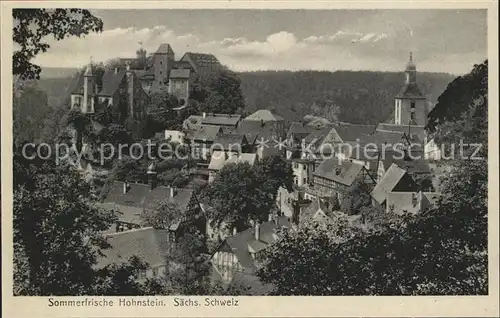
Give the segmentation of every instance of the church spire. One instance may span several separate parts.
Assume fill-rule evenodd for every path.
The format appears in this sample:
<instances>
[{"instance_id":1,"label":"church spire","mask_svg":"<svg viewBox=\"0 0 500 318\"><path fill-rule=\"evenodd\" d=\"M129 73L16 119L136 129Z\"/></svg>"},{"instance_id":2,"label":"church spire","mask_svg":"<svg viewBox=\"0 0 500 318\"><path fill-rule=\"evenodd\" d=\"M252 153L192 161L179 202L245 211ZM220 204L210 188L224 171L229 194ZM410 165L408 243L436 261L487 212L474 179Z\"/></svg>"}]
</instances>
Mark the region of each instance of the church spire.
<instances>
[{"instance_id":1,"label":"church spire","mask_svg":"<svg viewBox=\"0 0 500 318\"><path fill-rule=\"evenodd\" d=\"M405 73L405 83L407 84L416 82L416 66L413 60L413 56L411 51L410 53L409 58L409 60L406 66Z\"/></svg>"}]
</instances>

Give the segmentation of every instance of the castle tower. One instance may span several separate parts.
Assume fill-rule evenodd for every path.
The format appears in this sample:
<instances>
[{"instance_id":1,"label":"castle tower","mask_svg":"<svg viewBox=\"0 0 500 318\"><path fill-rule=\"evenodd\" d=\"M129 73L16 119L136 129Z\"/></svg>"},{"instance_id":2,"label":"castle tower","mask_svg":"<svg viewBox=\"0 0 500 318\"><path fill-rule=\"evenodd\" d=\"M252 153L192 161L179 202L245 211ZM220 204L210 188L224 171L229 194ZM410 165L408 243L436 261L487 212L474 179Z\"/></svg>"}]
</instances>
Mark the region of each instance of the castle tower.
<instances>
[{"instance_id":1,"label":"castle tower","mask_svg":"<svg viewBox=\"0 0 500 318\"><path fill-rule=\"evenodd\" d=\"M81 108L82 113L94 113L94 99L95 91L94 93L95 87L95 75L94 77L91 61L88 65L86 70L84 74L83 100L83 105L82 103Z\"/></svg>"},{"instance_id":2,"label":"castle tower","mask_svg":"<svg viewBox=\"0 0 500 318\"><path fill-rule=\"evenodd\" d=\"M170 45L168 44L161 44L157 51L153 54L153 58L154 70L155 81L154 85L157 87L161 87L163 85L167 85L168 81L168 77L171 70L175 61L175 55Z\"/></svg>"},{"instance_id":3,"label":"castle tower","mask_svg":"<svg viewBox=\"0 0 500 318\"><path fill-rule=\"evenodd\" d=\"M405 71L405 80L404 85L400 91L395 97L395 116L394 123L397 125L413 125L424 126L426 125L427 117L426 97L421 92L416 82L416 78L417 72L415 63L414 63L412 54L410 51L410 56Z\"/></svg>"}]
</instances>

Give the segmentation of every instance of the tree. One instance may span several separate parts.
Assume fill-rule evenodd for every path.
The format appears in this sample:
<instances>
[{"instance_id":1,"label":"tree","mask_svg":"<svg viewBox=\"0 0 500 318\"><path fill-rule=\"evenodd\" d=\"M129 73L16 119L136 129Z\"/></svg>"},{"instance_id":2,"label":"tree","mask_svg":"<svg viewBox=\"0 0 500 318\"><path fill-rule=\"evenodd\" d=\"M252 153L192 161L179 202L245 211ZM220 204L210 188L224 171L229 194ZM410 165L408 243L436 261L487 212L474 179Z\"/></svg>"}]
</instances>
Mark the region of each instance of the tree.
<instances>
[{"instance_id":1,"label":"tree","mask_svg":"<svg viewBox=\"0 0 500 318\"><path fill-rule=\"evenodd\" d=\"M132 280L123 280L118 277L135 277L137 267L126 263L110 268L94 269L103 250L109 247L102 235L102 231L106 230L118 219L115 212L101 209L95 205L95 197L89 196L90 186L76 172L64 166L56 166L53 158L46 160L37 159L31 160L23 157L16 149L14 159L14 191L13 214L14 266L14 291L16 295L30 295L34 296L108 294L119 294L131 289ZM117 283L111 290L105 282L113 281ZM134 282L133 286L140 287Z\"/></svg>"},{"instance_id":2,"label":"tree","mask_svg":"<svg viewBox=\"0 0 500 318\"><path fill-rule=\"evenodd\" d=\"M354 181L352 185L347 189L346 194L343 199L340 205L340 209L344 212L350 214L360 214L363 207L371 207L371 203L372 199L370 194L372 189L368 184L366 184L362 178L358 178L358 179Z\"/></svg>"},{"instance_id":3,"label":"tree","mask_svg":"<svg viewBox=\"0 0 500 318\"><path fill-rule=\"evenodd\" d=\"M41 136L40 132L43 131L44 125L44 119L49 115L49 110L47 94L41 90L34 84L32 85L26 85L13 96L13 128L14 138L16 142L22 142L26 141L33 142L39 141Z\"/></svg>"},{"instance_id":4,"label":"tree","mask_svg":"<svg viewBox=\"0 0 500 318\"><path fill-rule=\"evenodd\" d=\"M143 163L128 156L124 156L123 158L119 159L114 162L112 170L110 174L110 181L116 180L132 182L136 181L139 182L144 182L145 180L147 170Z\"/></svg>"},{"instance_id":5,"label":"tree","mask_svg":"<svg viewBox=\"0 0 500 318\"><path fill-rule=\"evenodd\" d=\"M146 209L142 212L141 217L141 222L143 226L150 226L156 228L165 229L169 229L169 227L175 223L180 221L183 216L178 205L173 201L170 198L155 202L154 206L150 209Z\"/></svg>"},{"instance_id":6,"label":"tree","mask_svg":"<svg viewBox=\"0 0 500 318\"><path fill-rule=\"evenodd\" d=\"M320 228L308 228L288 233L268 250L266 263L258 275L263 281L274 285L273 294L286 295L486 295L488 291L487 215L488 181L487 171L484 167L487 160L487 148L483 147L479 153L480 159L473 159L466 156L454 162L451 172L445 176L437 208L416 216L403 216L395 220L386 219L384 224L379 224L385 214L376 210L362 209L362 214L373 216L376 226L364 227L361 235L355 233L340 240L331 240L327 234L331 231ZM468 107L453 119L436 126L445 125L480 143L487 144L487 115L485 103L476 101L485 101L487 92L483 90L481 94L469 94ZM477 125L464 125L463 117L467 117ZM446 106L453 110L455 104L451 103Z\"/></svg>"},{"instance_id":7,"label":"tree","mask_svg":"<svg viewBox=\"0 0 500 318\"><path fill-rule=\"evenodd\" d=\"M280 187L283 187L290 192L293 190L294 180L293 170L290 162L286 161L284 157L280 155L275 155L273 156L267 157L257 163L255 167L257 177L262 185L262 188L273 196L274 200L276 199L277 192Z\"/></svg>"},{"instance_id":8,"label":"tree","mask_svg":"<svg viewBox=\"0 0 500 318\"><path fill-rule=\"evenodd\" d=\"M175 245L169 258L169 263L172 264L167 278L172 285L172 289L177 293L183 295L204 295L209 294L211 290L210 273L211 266L204 237L198 230L191 228L179 238Z\"/></svg>"},{"instance_id":9,"label":"tree","mask_svg":"<svg viewBox=\"0 0 500 318\"><path fill-rule=\"evenodd\" d=\"M195 78L192 85L192 90L193 90L191 98L200 103L199 107L201 111L206 112L217 113L234 114L236 111L244 108L244 98L240 87L241 81L234 73L226 70L222 70L217 72L205 73Z\"/></svg>"},{"instance_id":10,"label":"tree","mask_svg":"<svg viewBox=\"0 0 500 318\"><path fill-rule=\"evenodd\" d=\"M103 28L102 20L92 15L89 10L77 9L13 9L13 17L14 21L13 34L13 40L15 44L19 45L19 49L13 53L13 75L19 75L21 79L40 79L41 67L29 62L41 52L46 52L50 45L42 41L51 34L58 41L70 36L76 36L80 37L91 32L101 32Z\"/></svg>"},{"instance_id":11,"label":"tree","mask_svg":"<svg viewBox=\"0 0 500 318\"><path fill-rule=\"evenodd\" d=\"M224 222L228 225L230 229L235 226L240 230L247 228L251 221L263 221L267 220L269 212L275 201L273 199L271 194L262 190L262 185L257 177L254 169L247 163L225 165L218 174L213 182L204 189L203 195L207 197L209 202L209 206L213 207L211 214L209 217L215 224L220 225Z\"/></svg>"}]
</instances>

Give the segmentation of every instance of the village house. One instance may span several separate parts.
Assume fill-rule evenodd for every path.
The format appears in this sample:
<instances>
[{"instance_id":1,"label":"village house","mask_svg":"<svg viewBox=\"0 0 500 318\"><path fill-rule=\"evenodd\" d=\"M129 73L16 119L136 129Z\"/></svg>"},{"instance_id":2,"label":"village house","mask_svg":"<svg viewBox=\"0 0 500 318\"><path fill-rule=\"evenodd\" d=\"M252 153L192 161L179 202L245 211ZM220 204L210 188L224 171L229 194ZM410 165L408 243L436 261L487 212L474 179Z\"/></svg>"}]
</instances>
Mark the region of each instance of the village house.
<instances>
[{"instance_id":1,"label":"village house","mask_svg":"<svg viewBox=\"0 0 500 318\"><path fill-rule=\"evenodd\" d=\"M334 208L329 201L318 198L314 198L309 205L304 208L299 217L299 226L309 225L313 223L317 225L325 226L327 230L330 226L334 226L338 221L338 219L344 219L351 224L355 224L361 220L361 215L348 215L343 212L334 210Z\"/></svg>"},{"instance_id":2,"label":"village house","mask_svg":"<svg viewBox=\"0 0 500 318\"><path fill-rule=\"evenodd\" d=\"M114 233L106 234L105 238L110 248L102 250L104 255L98 258L98 262L96 268L100 269L110 265L117 265L129 262L130 258L137 257L148 264L147 268L139 273L138 277L136 277L137 282L143 282L147 279L165 277L168 272L169 267L173 265L171 261L167 261L170 254L172 244L169 231L165 229L155 229L151 227L145 227Z\"/></svg>"},{"instance_id":3,"label":"village house","mask_svg":"<svg viewBox=\"0 0 500 318\"><path fill-rule=\"evenodd\" d=\"M141 215L145 210L154 210L158 202L164 200L171 200L176 204L180 211L182 217L170 226L169 230L174 238L180 236L185 228L191 226L195 226L204 231L205 225L197 197L192 189L177 189L172 187L160 186L157 183L155 171L150 168L148 175L148 184L123 182L124 181L114 181L111 185L109 190L103 201L102 206L107 209L112 209L116 210L120 213L118 221L115 228L109 230L118 232L127 229L142 228Z\"/></svg>"},{"instance_id":4,"label":"village house","mask_svg":"<svg viewBox=\"0 0 500 318\"><path fill-rule=\"evenodd\" d=\"M385 158L383 158L381 153L379 159L377 173L377 183L382 179L386 172L392 164L396 164L397 166L405 171L415 180L422 178L428 177L428 178L432 177L431 169L427 160L422 158L418 159L413 159L406 156L401 159L399 155L396 159L390 152L385 153Z\"/></svg>"},{"instance_id":5,"label":"village house","mask_svg":"<svg viewBox=\"0 0 500 318\"><path fill-rule=\"evenodd\" d=\"M229 152L237 154L250 152L251 148L247 141L246 136L242 134L226 133L219 133L214 141L213 145L211 149L213 154L213 151L218 151Z\"/></svg>"},{"instance_id":6,"label":"village house","mask_svg":"<svg viewBox=\"0 0 500 318\"><path fill-rule=\"evenodd\" d=\"M209 172L209 177L208 182L211 183L215 178L218 172L225 166L229 164L235 164L242 163L246 162L252 166L256 163L257 159L256 154L248 153L240 153L221 151L214 151L211 158L208 168Z\"/></svg>"},{"instance_id":7,"label":"village house","mask_svg":"<svg viewBox=\"0 0 500 318\"><path fill-rule=\"evenodd\" d=\"M281 116L274 114L270 111L265 109L261 109L246 117L244 121L254 121L259 122L271 127L276 133L276 137L279 139L285 139L285 121Z\"/></svg>"},{"instance_id":8,"label":"village house","mask_svg":"<svg viewBox=\"0 0 500 318\"><path fill-rule=\"evenodd\" d=\"M241 119L241 115L233 114L225 114L209 113L203 112L202 115L191 115L184 121L183 125L183 129L188 131L193 130L197 130L201 126L213 126L222 128L224 132L229 132L235 129L238 125Z\"/></svg>"},{"instance_id":9,"label":"village house","mask_svg":"<svg viewBox=\"0 0 500 318\"><path fill-rule=\"evenodd\" d=\"M399 167L395 164L391 164L381 179L374 188L371 193L373 205L385 207L386 203L387 194L391 192L411 192L416 190L416 185L414 181L408 173L404 170Z\"/></svg>"},{"instance_id":10,"label":"village house","mask_svg":"<svg viewBox=\"0 0 500 318\"><path fill-rule=\"evenodd\" d=\"M320 198L331 199L335 202L339 203L343 200L345 193L355 181L355 180L360 179L369 184L376 183L364 165L348 160L340 160L337 158L331 158L323 161L315 171L313 174L313 181L311 185L306 188L306 198L311 199Z\"/></svg>"},{"instance_id":11,"label":"village house","mask_svg":"<svg viewBox=\"0 0 500 318\"><path fill-rule=\"evenodd\" d=\"M130 68L128 64L126 70L106 70L102 78L102 86L96 84L96 76L93 71L93 67L90 63L84 73L79 78L71 94L71 107L75 107L85 114L94 114L102 107L116 105L121 107L123 114L121 119L129 118L137 120L145 119L147 112L147 102L148 98L134 72Z\"/></svg>"},{"instance_id":12,"label":"village house","mask_svg":"<svg viewBox=\"0 0 500 318\"><path fill-rule=\"evenodd\" d=\"M194 157L206 161L210 160L212 151L212 146L218 135L223 132L222 127L218 126L207 125L203 125L199 127L196 130L185 136L189 140L192 147Z\"/></svg>"},{"instance_id":13,"label":"village house","mask_svg":"<svg viewBox=\"0 0 500 318\"><path fill-rule=\"evenodd\" d=\"M245 135L248 145L249 152L256 153L259 160L281 153L278 144L280 132L276 128L275 122L242 119L236 128L230 131L230 134Z\"/></svg>"},{"instance_id":14,"label":"village house","mask_svg":"<svg viewBox=\"0 0 500 318\"><path fill-rule=\"evenodd\" d=\"M400 214L398 215L407 214L420 214L432 209L436 208L438 201L440 197L440 193L436 192L424 192L420 191L418 192L391 192L387 193L386 204L386 211L391 213Z\"/></svg>"},{"instance_id":15,"label":"village house","mask_svg":"<svg viewBox=\"0 0 500 318\"><path fill-rule=\"evenodd\" d=\"M278 217L273 220L268 221L261 224L257 224L253 227L228 237L220 244L211 257L213 268L212 281L222 283L225 287L235 283L241 283L251 288L254 293L260 294L271 287L262 284L255 274L263 259L266 248L278 240L278 234L276 231L281 228L293 229L292 225L286 217Z\"/></svg>"}]
</instances>

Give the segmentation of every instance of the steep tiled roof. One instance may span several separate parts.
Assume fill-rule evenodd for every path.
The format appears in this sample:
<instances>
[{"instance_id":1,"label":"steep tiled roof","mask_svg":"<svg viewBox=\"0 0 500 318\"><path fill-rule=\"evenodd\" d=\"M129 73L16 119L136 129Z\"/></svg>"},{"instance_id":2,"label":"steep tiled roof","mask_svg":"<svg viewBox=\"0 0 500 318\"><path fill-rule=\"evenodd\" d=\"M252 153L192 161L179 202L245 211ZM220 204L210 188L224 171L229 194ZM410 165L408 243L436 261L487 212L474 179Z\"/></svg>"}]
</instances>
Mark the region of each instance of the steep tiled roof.
<instances>
[{"instance_id":1,"label":"steep tiled roof","mask_svg":"<svg viewBox=\"0 0 500 318\"><path fill-rule=\"evenodd\" d=\"M170 45L170 44L163 43L165 44L161 44L155 53L156 54L174 54L174 53Z\"/></svg>"},{"instance_id":2,"label":"steep tiled roof","mask_svg":"<svg viewBox=\"0 0 500 318\"><path fill-rule=\"evenodd\" d=\"M422 200L422 210L424 211L428 209L431 209L436 207L441 195L439 192L421 192Z\"/></svg>"},{"instance_id":3,"label":"steep tiled roof","mask_svg":"<svg viewBox=\"0 0 500 318\"><path fill-rule=\"evenodd\" d=\"M386 199L387 193L391 192L404 176L406 172L393 163L386 172L380 181L375 187L372 192L371 195L378 203L382 204Z\"/></svg>"},{"instance_id":4,"label":"steep tiled roof","mask_svg":"<svg viewBox=\"0 0 500 318\"><path fill-rule=\"evenodd\" d=\"M324 201L319 198L316 198L312 200L312 201L301 213L300 218L300 222L307 222L312 220L316 217L318 213L322 213L326 215L326 214L328 210L327 206Z\"/></svg>"},{"instance_id":5,"label":"steep tiled roof","mask_svg":"<svg viewBox=\"0 0 500 318\"><path fill-rule=\"evenodd\" d=\"M265 122L263 123L259 121L242 119L244 120L240 121L237 127L230 132L236 134L241 134L245 135L247 140L250 144L254 144L256 140L260 140L262 138L269 141L279 136L280 132L277 131L274 125Z\"/></svg>"},{"instance_id":6,"label":"steep tiled roof","mask_svg":"<svg viewBox=\"0 0 500 318\"><path fill-rule=\"evenodd\" d=\"M255 228L253 227L226 238L226 242L229 246L246 272L253 272L256 267L255 261L252 257L249 250L249 243L255 242ZM274 231L282 227L291 228L293 227L286 217L279 217L275 222L264 222L259 227L259 233L260 242L266 245L272 244L276 239L275 235L273 235Z\"/></svg>"},{"instance_id":7,"label":"steep tiled roof","mask_svg":"<svg viewBox=\"0 0 500 318\"><path fill-rule=\"evenodd\" d=\"M363 165L358 163L352 162L348 160L340 160L335 158L331 158L323 161L315 171L314 175L348 186L352 184L363 168Z\"/></svg>"},{"instance_id":8,"label":"steep tiled roof","mask_svg":"<svg viewBox=\"0 0 500 318\"><path fill-rule=\"evenodd\" d=\"M401 89L396 96L398 98L405 98L420 99L424 99L426 98L423 94L419 88L417 84L412 82L412 83L405 84Z\"/></svg>"},{"instance_id":9,"label":"steep tiled roof","mask_svg":"<svg viewBox=\"0 0 500 318\"><path fill-rule=\"evenodd\" d=\"M133 256L137 256L147 263L152 267L160 266L166 264L166 260L169 254L169 231L162 229L154 229L150 227L109 234L106 236L107 242L112 246L108 249L103 250L104 256L98 260L97 268L102 268L108 265L126 262Z\"/></svg>"},{"instance_id":10,"label":"steep tiled roof","mask_svg":"<svg viewBox=\"0 0 500 318\"><path fill-rule=\"evenodd\" d=\"M302 136L307 135L313 131L314 129L313 127L305 125L299 122L292 122L288 130L287 135L287 139L292 137L293 136L300 135Z\"/></svg>"},{"instance_id":11,"label":"steep tiled roof","mask_svg":"<svg viewBox=\"0 0 500 318\"><path fill-rule=\"evenodd\" d=\"M99 91L99 95L106 96L113 96L117 90L125 75L126 71L124 70L118 70L120 71L116 72L113 70L106 70L103 76L102 81L102 88L100 92Z\"/></svg>"},{"instance_id":12,"label":"steep tiled roof","mask_svg":"<svg viewBox=\"0 0 500 318\"><path fill-rule=\"evenodd\" d=\"M271 121L282 121L283 119L282 117L272 113L271 111L265 109L261 109L246 117L245 119L248 120L256 120L260 121L263 120L264 122Z\"/></svg>"},{"instance_id":13,"label":"steep tiled roof","mask_svg":"<svg viewBox=\"0 0 500 318\"><path fill-rule=\"evenodd\" d=\"M370 125L354 124L342 122L335 126L335 127L341 139L345 142L351 141L355 141L358 139L363 140L368 135L372 134L375 130L375 125Z\"/></svg>"},{"instance_id":14,"label":"steep tiled roof","mask_svg":"<svg viewBox=\"0 0 500 318\"><path fill-rule=\"evenodd\" d=\"M201 140L212 142L216 139L217 135L222 132L222 128L220 126L202 125L194 132L192 139L193 137L193 140L198 140L203 141Z\"/></svg>"},{"instance_id":15,"label":"steep tiled roof","mask_svg":"<svg viewBox=\"0 0 500 318\"><path fill-rule=\"evenodd\" d=\"M215 56L211 54L199 53L187 52L181 59L181 61L191 60L194 64L193 66L197 72L212 71L221 67L219 60Z\"/></svg>"},{"instance_id":16,"label":"steep tiled roof","mask_svg":"<svg viewBox=\"0 0 500 318\"><path fill-rule=\"evenodd\" d=\"M422 158L423 159L394 159L386 153L386 157L382 160L380 160L383 164L386 171L392 164L396 164L400 168L410 173L423 174L430 174L431 172L430 167L428 161Z\"/></svg>"},{"instance_id":17,"label":"steep tiled roof","mask_svg":"<svg viewBox=\"0 0 500 318\"><path fill-rule=\"evenodd\" d=\"M189 79L191 72L190 74L190 69L173 69L170 71L170 75L169 77L173 79Z\"/></svg>"},{"instance_id":18,"label":"steep tiled roof","mask_svg":"<svg viewBox=\"0 0 500 318\"><path fill-rule=\"evenodd\" d=\"M84 77L83 73L81 73L76 77L75 81L71 94L83 94Z\"/></svg>"},{"instance_id":19,"label":"steep tiled roof","mask_svg":"<svg viewBox=\"0 0 500 318\"><path fill-rule=\"evenodd\" d=\"M419 194L416 192L389 192L386 199L387 201L387 205L389 208L394 207L394 212L398 212L398 211L407 213L416 214L420 212L419 198Z\"/></svg>"},{"instance_id":20,"label":"steep tiled roof","mask_svg":"<svg viewBox=\"0 0 500 318\"><path fill-rule=\"evenodd\" d=\"M128 183L128 189L126 193L124 193L124 189L125 183L120 181L115 181L113 184L104 201L106 203L113 203L121 206L134 207L140 209L149 209L153 208L157 201L171 198L172 190L170 187L158 186L151 190L148 184ZM177 203L182 213L187 212L188 206L194 193L192 189L173 189L173 201Z\"/></svg>"},{"instance_id":21,"label":"steep tiled roof","mask_svg":"<svg viewBox=\"0 0 500 318\"><path fill-rule=\"evenodd\" d=\"M240 150L241 152L241 146L247 145L247 141L245 135L241 134L225 133L220 133L222 134L218 134L216 139L214 140L214 144L213 149L222 150Z\"/></svg>"},{"instance_id":22,"label":"steep tiled roof","mask_svg":"<svg viewBox=\"0 0 500 318\"><path fill-rule=\"evenodd\" d=\"M239 163L246 162L251 165L255 164L257 155L252 153L243 153L239 154L231 153L226 153L222 151L213 151L212 155L208 169L216 171L221 170L225 165L233 163Z\"/></svg>"},{"instance_id":23,"label":"steep tiled roof","mask_svg":"<svg viewBox=\"0 0 500 318\"><path fill-rule=\"evenodd\" d=\"M205 117L201 116L201 123L205 125L229 126L236 126L240 120L241 119L241 115L233 114L219 114L207 113L206 112Z\"/></svg>"},{"instance_id":24,"label":"steep tiled roof","mask_svg":"<svg viewBox=\"0 0 500 318\"><path fill-rule=\"evenodd\" d=\"M410 125L410 127L407 126L409 125L398 125L386 123L379 123L377 126L377 131L388 131L405 133L406 135L410 134L411 136L416 135L418 138L418 140L412 140L412 142L424 141L426 135L425 128L424 126Z\"/></svg>"}]
</instances>

